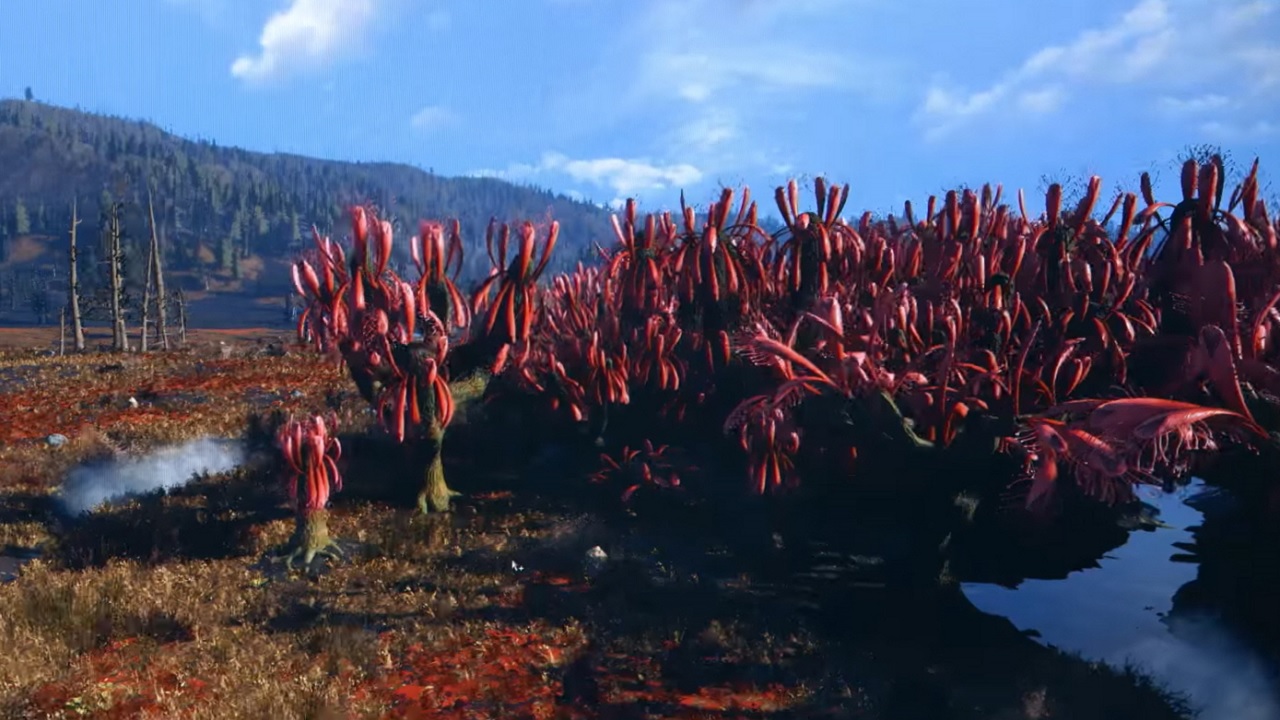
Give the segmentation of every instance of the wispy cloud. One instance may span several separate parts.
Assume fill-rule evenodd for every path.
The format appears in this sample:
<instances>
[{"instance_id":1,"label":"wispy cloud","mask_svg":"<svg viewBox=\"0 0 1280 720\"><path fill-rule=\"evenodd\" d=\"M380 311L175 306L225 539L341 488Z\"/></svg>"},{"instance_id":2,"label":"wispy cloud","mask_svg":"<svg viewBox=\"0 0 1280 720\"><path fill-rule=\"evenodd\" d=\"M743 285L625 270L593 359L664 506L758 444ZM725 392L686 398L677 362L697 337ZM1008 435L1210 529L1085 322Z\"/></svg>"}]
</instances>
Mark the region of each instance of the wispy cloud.
<instances>
[{"instance_id":1,"label":"wispy cloud","mask_svg":"<svg viewBox=\"0 0 1280 720\"><path fill-rule=\"evenodd\" d=\"M682 168L663 182L674 187L718 178L760 174L791 161L784 131L798 109L815 109L841 102L875 102L898 92L896 62L847 39L873 0L647 0L632 19L618 25L614 35L601 38L600 51L588 72L578 77L551 103L558 143L569 145L584 137L637 132L636 118L644 118L637 152L648 159L625 167L650 167L638 176L617 168L617 178L654 177L656 168ZM542 0L551 5L590 5L592 0ZM611 186L618 188L640 187L622 179ZM631 161L610 157L614 164ZM549 172L539 162L537 172Z\"/></svg>"},{"instance_id":2,"label":"wispy cloud","mask_svg":"<svg viewBox=\"0 0 1280 720\"><path fill-rule=\"evenodd\" d=\"M478 176L496 177L511 180L520 180L548 174L558 174L576 182L609 189L620 197L636 195L645 191L666 190L700 182L704 174L699 168L687 163L661 164L646 158L605 157L585 159L576 159L559 152L545 152L537 164L515 163L502 170L478 170L471 174Z\"/></svg>"},{"instance_id":3,"label":"wispy cloud","mask_svg":"<svg viewBox=\"0 0 1280 720\"><path fill-rule=\"evenodd\" d=\"M1210 0L1142 0L1106 23L1080 32L1070 43L1040 48L986 87L968 90L939 77L929 86L914 116L928 139L941 139L957 129L992 116L1031 118L1052 114L1085 94L1124 87L1126 103L1149 103L1167 117L1228 108L1223 91L1211 93L1208 88L1240 84L1235 110L1262 111L1262 101L1280 87L1280 46L1275 39L1275 0L1223 3Z\"/></svg>"},{"instance_id":4,"label":"wispy cloud","mask_svg":"<svg viewBox=\"0 0 1280 720\"><path fill-rule=\"evenodd\" d=\"M1190 116L1196 116L1230 107L1233 103L1232 99L1225 95L1218 93L1207 93L1188 97L1162 96L1157 99L1157 108L1167 116L1175 118L1182 118Z\"/></svg>"},{"instance_id":5,"label":"wispy cloud","mask_svg":"<svg viewBox=\"0 0 1280 720\"><path fill-rule=\"evenodd\" d=\"M726 144L741 138L741 128L736 114L726 109L712 107L707 108L696 114L683 124L676 128L671 138L671 144L678 153L687 154L710 153L716 151Z\"/></svg>"},{"instance_id":6,"label":"wispy cloud","mask_svg":"<svg viewBox=\"0 0 1280 720\"><path fill-rule=\"evenodd\" d=\"M641 48L627 105L638 108L660 106L668 108L676 126L664 136L674 156L692 157L712 170L742 170L744 164L773 165L777 160L763 160L760 151L768 129L797 104L824 105L824 95L883 97L896 87L894 67L881 56L860 54L851 43L822 42L817 23L832 27L850 25L867 2L859 0L794 0L784 3L759 0L657 0L649 4L646 17L636 25Z\"/></svg>"},{"instance_id":7,"label":"wispy cloud","mask_svg":"<svg viewBox=\"0 0 1280 720\"><path fill-rule=\"evenodd\" d=\"M258 83L275 79L297 72L323 67L355 46L374 20L379 4L376 0L292 0L287 7L270 16L260 33L258 53L239 56L231 65L231 74L247 82Z\"/></svg>"},{"instance_id":8,"label":"wispy cloud","mask_svg":"<svg viewBox=\"0 0 1280 720\"><path fill-rule=\"evenodd\" d=\"M437 105L428 105L415 112L410 119L410 124L413 129L423 131L437 129L451 125L458 120L457 114L448 108Z\"/></svg>"}]
</instances>

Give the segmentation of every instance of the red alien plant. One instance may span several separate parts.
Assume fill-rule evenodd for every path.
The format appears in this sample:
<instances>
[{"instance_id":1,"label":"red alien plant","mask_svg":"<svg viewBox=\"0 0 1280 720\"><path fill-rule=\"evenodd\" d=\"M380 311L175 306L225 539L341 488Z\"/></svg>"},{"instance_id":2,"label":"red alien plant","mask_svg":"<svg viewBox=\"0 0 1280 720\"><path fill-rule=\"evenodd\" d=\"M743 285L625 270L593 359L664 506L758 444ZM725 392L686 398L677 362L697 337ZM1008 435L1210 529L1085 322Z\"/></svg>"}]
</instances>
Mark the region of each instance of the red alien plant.
<instances>
[{"instance_id":1,"label":"red alien plant","mask_svg":"<svg viewBox=\"0 0 1280 720\"><path fill-rule=\"evenodd\" d=\"M298 291L309 301L304 322L300 323L300 340L309 334L321 349L337 348L363 398L375 408L380 423L399 443L411 438L427 454L425 480L417 502L423 510L447 511L450 498L457 495L446 486L439 452L444 430L452 419L454 403L445 364L449 352L448 323L465 327L470 315L447 270L461 266L461 242L455 222L447 243L441 226L424 222L420 236L411 243L411 255L421 274L416 285L403 281L388 266L392 250L393 228L364 207L352 208L352 251L346 257L338 245L314 232L321 270L318 274L305 259L296 263L294 276Z\"/></svg>"},{"instance_id":2,"label":"red alien plant","mask_svg":"<svg viewBox=\"0 0 1280 720\"><path fill-rule=\"evenodd\" d=\"M616 458L607 454L601 454L602 469L590 476L593 482L604 483L616 478L626 485L621 496L623 504L629 503L635 494L643 488L676 489L681 485L680 477L666 457L668 447L664 445L656 447L648 439L638 448L624 447L618 454Z\"/></svg>"},{"instance_id":3,"label":"red alien plant","mask_svg":"<svg viewBox=\"0 0 1280 720\"><path fill-rule=\"evenodd\" d=\"M1064 461L1071 470L1075 481L1086 494L1109 503L1122 502L1133 498L1132 486L1139 484L1160 484L1162 477L1184 475L1190 452L1218 449L1218 437L1229 436L1244 443L1266 437L1266 432L1253 421L1231 410L1163 399L1140 397L1111 400L1089 399L1070 401L1027 419L1027 429L1021 440L1027 452L1029 481L1027 507L1039 508L1053 496Z\"/></svg>"},{"instance_id":4,"label":"red alien plant","mask_svg":"<svg viewBox=\"0 0 1280 720\"><path fill-rule=\"evenodd\" d=\"M337 417L331 414L327 417L315 416L301 420L291 418L277 432L276 441L284 462L284 478L285 486L296 513L296 529L286 549L286 563L291 569L299 559L305 567L318 557L341 558L341 550L329 534L326 508L330 493L342 489L342 479L336 464L341 455L341 444L333 434L337 426Z\"/></svg>"},{"instance_id":5,"label":"red alien plant","mask_svg":"<svg viewBox=\"0 0 1280 720\"><path fill-rule=\"evenodd\" d=\"M484 395L489 379L507 363L512 346L528 341L537 301L537 280L545 268L558 234L559 224L552 222L538 262L533 262L537 236L532 222L521 225L514 255L508 262L511 227L491 221L487 238L494 270L468 301L455 284L464 259L459 223L422 222L419 235L410 241L410 254L420 274L416 282L403 281L388 265L392 254L393 227L367 207L352 208L352 248L348 257L336 245L315 233L321 272L317 273L305 259L295 265L295 285L309 303L305 319L300 325L300 340L310 335L320 349L337 348L363 398L375 408L379 422L397 442L409 442L426 469L416 503L423 512L446 512L457 493L446 484L441 452L445 432L456 413ZM451 344L450 331L468 329L474 316L478 319L470 343Z\"/></svg>"}]
</instances>

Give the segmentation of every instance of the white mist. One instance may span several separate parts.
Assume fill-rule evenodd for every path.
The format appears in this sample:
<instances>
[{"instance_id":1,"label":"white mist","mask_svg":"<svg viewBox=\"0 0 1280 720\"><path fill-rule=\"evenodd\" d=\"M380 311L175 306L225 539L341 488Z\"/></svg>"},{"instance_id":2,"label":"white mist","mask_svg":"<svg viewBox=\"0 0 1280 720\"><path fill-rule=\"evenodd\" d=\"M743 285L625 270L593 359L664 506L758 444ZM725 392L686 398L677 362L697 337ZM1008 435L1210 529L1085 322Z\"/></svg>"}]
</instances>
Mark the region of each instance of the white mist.
<instances>
[{"instance_id":1,"label":"white mist","mask_svg":"<svg viewBox=\"0 0 1280 720\"><path fill-rule=\"evenodd\" d=\"M94 511L105 505L135 496L182 486L201 475L228 472L245 463L246 453L240 443L216 438L203 438L176 445L163 447L141 457L79 466L69 473L58 492L62 506L68 514L75 516Z\"/></svg>"}]
</instances>

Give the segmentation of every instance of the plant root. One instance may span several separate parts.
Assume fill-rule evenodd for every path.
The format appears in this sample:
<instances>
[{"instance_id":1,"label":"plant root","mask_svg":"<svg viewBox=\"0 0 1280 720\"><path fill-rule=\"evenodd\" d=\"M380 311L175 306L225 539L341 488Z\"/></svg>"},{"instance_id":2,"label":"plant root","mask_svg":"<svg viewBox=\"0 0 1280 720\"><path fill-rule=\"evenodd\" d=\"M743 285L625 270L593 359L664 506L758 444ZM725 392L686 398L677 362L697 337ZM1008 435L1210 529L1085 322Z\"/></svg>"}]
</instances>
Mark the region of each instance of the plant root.
<instances>
[{"instance_id":1,"label":"plant root","mask_svg":"<svg viewBox=\"0 0 1280 720\"><path fill-rule=\"evenodd\" d=\"M297 524L293 537L277 559L283 562L287 570L310 569L318 558L336 561L345 559L345 555L338 542L330 536L327 523L327 511L322 509L304 511L297 519Z\"/></svg>"}]
</instances>

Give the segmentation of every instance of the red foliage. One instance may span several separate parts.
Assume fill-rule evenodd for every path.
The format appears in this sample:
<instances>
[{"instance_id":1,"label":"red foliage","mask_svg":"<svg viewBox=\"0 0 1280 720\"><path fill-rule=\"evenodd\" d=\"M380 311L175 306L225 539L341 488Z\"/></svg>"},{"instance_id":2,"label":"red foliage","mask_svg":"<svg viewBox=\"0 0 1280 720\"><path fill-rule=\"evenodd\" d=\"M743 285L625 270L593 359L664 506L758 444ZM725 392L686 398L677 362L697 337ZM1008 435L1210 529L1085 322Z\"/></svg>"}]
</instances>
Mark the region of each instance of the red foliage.
<instances>
[{"instance_id":1,"label":"red foliage","mask_svg":"<svg viewBox=\"0 0 1280 720\"><path fill-rule=\"evenodd\" d=\"M393 708L387 718L426 718L478 720L499 717L551 718L556 716L556 698L559 693L558 683L549 680L544 670L560 663L580 645L580 638L563 630L537 625L528 632L491 628L478 637L460 634L445 642L431 647L413 646L399 659L398 668L360 691L391 699Z\"/></svg>"},{"instance_id":2,"label":"red foliage","mask_svg":"<svg viewBox=\"0 0 1280 720\"><path fill-rule=\"evenodd\" d=\"M1258 198L1257 165L1224 206L1217 160L1201 168L1191 161L1184 169L1182 203L1157 204L1143 177L1143 208L1134 193L1119 193L1104 216L1096 218L1102 180L1094 177L1075 208L1062 208L1062 187L1050 186L1039 218L1029 214L1021 191L1013 213L997 185L931 197L921 217L908 201L899 216L843 218L849 188L815 180L813 212L802 209L797 182L776 189L774 199L786 227L774 237L760 229L751 195L728 190L701 215L682 203L681 212L638 216L634 201L614 221L615 247L601 251L604 262L536 286L558 234L554 222L539 253L533 224L520 225L515 256L508 259L511 230L492 223L486 238L494 270L473 296L470 309L478 319L470 339L492 349L503 392L535 396L549 412L600 426L632 409L628 425L614 420L618 446L688 435L705 442L707 426L737 434L747 460L750 490L759 493L796 486L802 459L844 472L853 460L898 441L902 449L950 447L965 433L999 432L990 444L1045 469L1054 409L1072 400L1140 395L1200 397L1206 385L1227 410L1251 423L1250 386L1280 394L1277 227ZM1178 381L1157 388L1150 368L1130 379L1133 353L1155 347L1190 326L1200 339L1185 356L1175 354L1159 362ZM364 283L387 299L372 334L365 324L367 352L390 356L384 340L404 315L392 282L382 280L382 260ZM329 288L359 290L364 271L345 275L335 267L314 284L302 273L316 313L328 313L312 335L341 324L341 313L328 308ZM420 263L424 276L441 285L454 251L444 252L441 225L427 224L432 263ZM1121 472L1122 484L1096 483L1077 471L1084 490L1106 500L1122 498L1143 473ZM1039 433L1041 451L1024 452L1013 428ZM1165 469L1178 468L1180 455L1208 444L1181 443ZM1058 444L1082 468L1084 445ZM460 294L451 284L435 294L457 307ZM820 402L830 411L821 418L800 411ZM376 256L387 257L390 233L382 233ZM363 258L365 243L357 230L354 255ZM353 299L348 316L364 312Z\"/></svg>"},{"instance_id":3,"label":"red foliage","mask_svg":"<svg viewBox=\"0 0 1280 720\"><path fill-rule=\"evenodd\" d=\"M80 666L76 681L48 683L37 688L29 698L30 709L45 717L59 717L69 714L101 720L124 720L128 718L173 718L172 708L194 709L211 697L207 684L198 678L182 676L153 662L153 654L137 651L134 639L123 639L82 655L78 662Z\"/></svg>"},{"instance_id":4,"label":"red foliage","mask_svg":"<svg viewBox=\"0 0 1280 720\"><path fill-rule=\"evenodd\" d=\"M295 390L310 395L321 395L333 386L335 376L289 358L235 358L195 362L183 356L158 354L147 358L136 370L119 371L126 374L95 372L87 368L72 379L36 377L10 392L0 394L0 445L39 438L55 433L73 437L84 427L92 426L104 431L118 425L140 425L181 421L204 408L222 411L228 404L238 403L255 393L283 395ZM178 398L180 402L150 404L145 398ZM144 400L138 408L125 405L130 396ZM197 394L203 402L185 402Z\"/></svg>"},{"instance_id":5,"label":"red foliage","mask_svg":"<svg viewBox=\"0 0 1280 720\"><path fill-rule=\"evenodd\" d=\"M614 479L619 479L624 487L621 496L622 502L626 503L643 487L652 487L662 489L674 489L680 487L681 481L679 475L666 457L667 446L654 447L650 440L645 440L640 448L633 450L625 446L616 458L606 455L601 455L602 469L592 476L593 481L602 483Z\"/></svg>"},{"instance_id":6,"label":"red foliage","mask_svg":"<svg viewBox=\"0 0 1280 720\"><path fill-rule=\"evenodd\" d=\"M323 509L326 505L331 491L341 490L342 480L336 463L341 458L341 445L336 436L337 418L332 413L327 417L313 416L304 420L291 419L278 429L276 440L285 464L284 481L290 499L300 513Z\"/></svg>"}]
</instances>

